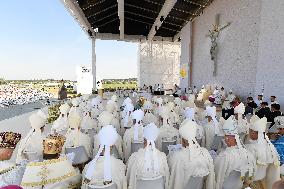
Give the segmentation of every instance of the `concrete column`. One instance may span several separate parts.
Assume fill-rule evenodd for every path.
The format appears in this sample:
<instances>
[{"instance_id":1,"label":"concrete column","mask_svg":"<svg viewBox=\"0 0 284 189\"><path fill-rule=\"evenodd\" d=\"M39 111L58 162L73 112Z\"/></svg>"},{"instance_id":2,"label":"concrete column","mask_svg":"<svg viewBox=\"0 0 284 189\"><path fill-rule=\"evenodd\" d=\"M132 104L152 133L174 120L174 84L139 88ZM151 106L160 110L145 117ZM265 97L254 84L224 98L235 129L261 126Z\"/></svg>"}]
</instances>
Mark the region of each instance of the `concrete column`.
<instances>
[{"instance_id":1,"label":"concrete column","mask_svg":"<svg viewBox=\"0 0 284 189\"><path fill-rule=\"evenodd\" d=\"M97 90L96 87L96 49L95 51L96 47L95 49L96 39L94 38L90 39L92 40L92 66L93 82L93 90Z\"/></svg>"}]
</instances>

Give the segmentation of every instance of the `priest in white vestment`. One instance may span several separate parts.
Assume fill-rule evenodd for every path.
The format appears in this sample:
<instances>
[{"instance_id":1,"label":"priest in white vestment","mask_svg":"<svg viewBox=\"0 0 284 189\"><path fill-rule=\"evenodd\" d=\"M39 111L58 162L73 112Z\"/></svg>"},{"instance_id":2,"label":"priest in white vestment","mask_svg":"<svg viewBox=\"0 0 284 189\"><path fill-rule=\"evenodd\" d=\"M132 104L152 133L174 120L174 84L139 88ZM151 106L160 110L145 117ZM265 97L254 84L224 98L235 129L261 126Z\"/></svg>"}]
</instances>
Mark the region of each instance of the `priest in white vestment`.
<instances>
[{"instance_id":1,"label":"priest in white vestment","mask_svg":"<svg viewBox=\"0 0 284 189\"><path fill-rule=\"evenodd\" d=\"M43 147L43 138L44 138L43 134L43 130L47 120L47 116L40 110L37 112L32 114L29 118L30 123L31 125L31 129L28 133L26 137L21 140L19 144L19 147L16 159L16 163L20 163L23 159L27 159L29 161L40 160L42 159Z\"/></svg>"},{"instance_id":2,"label":"priest in white vestment","mask_svg":"<svg viewBox=\"0 0 284 189\"><path fill-rule=\"evenodd\" d=\"M26 169L21 182L21 186L25 189L60 189L75 188L79 188L81 184L81 176L80 171L72 166L72 160L71 156L60 155L64 143L65 137L61 135L50 135L44 139L43 153L43 157L44 157L43 161L35 162L31 162L27 164Z\"/></svg>"},{"instance_id":3,"label":"priest in white vestment","mask_svg":"<svg viewBox=\"0 0 284 189\"><path fill-rule=\"evenodd\" d=\"M280 179L280 165L279 156L276 149L270 141L268 137L265 132L267 123L267 119L268 118L264 117L260 119L255 115L253 115L257 118L251 120L249 133L250 139L248 144L246 144L247 149L253 154L256 160L256 170L254 174L253 179L254 183L253 184L254 188L261 188L272 189L273 183Z\"/></svg>"},{"instance_id":4,"label":"priest in white vestment","mask_svg":"<svg viewBox=\"0 0 284 189\"><path fill-rule=\"evenodd\" d=\"M161 125L159 134L157 139L156 140L156 148L162 151L162 147L163 141L176 141L176 144L180 143L179 133L177 129L173 127L173 124L171 123L170 116L172 112L170 110L168 106L162 106L159 113L162 120L162 125Z\"/></svg>"},{"instance_id":5,"label":"priest in white vestment","mask_svg":"<svg viewBox=\"0 0 284 189\"><path fill-rule=\"evenodd\" d=\"M205 138L204 129L201 125L197 124L197 131L196 138L198 143L203 147L205 146ZM191 108L187 107L184 112L185 118L184 122L186 120L191 120L195 122L197 121L195 121L196 119L195 108Z\"/></svg>"},{"instance_id":6,"label":"priest in white vestment","mask_svg":"<svg viewBox=\"0 0 284 189\"><path fill-rule=\"evenodd\" d=\"M20 140L21 138L21 134L10 132L3 132L1 133L0 134L0 187L4 187L10 185L20 185L25 169L27 162L28 161L23 161L18 164L14 163L11 159L12 156L17 144Z\"/></svg>"},{"instance_id":7,"label":"priest in white vestment","mask_svg":"<svg viewBox=\"0 0 284 189\"><path fill-rule=\"evenodd\" d=\"M98 119L99 123L98 124L100 129L104 127L104 126L111 125L112 121L113 121L114 117L112 114L107 111L103 111L99 116ZM117 158L122 159L124 158L123 149L123 144L122 137L119 135L114 145L113 150L115 153L118 152L115 155ZM99 136L98 134L94 136L94 145L93 154L97 154L97 153L99 150L100 141L99 140Z\"/></svg>"},{"instance_id":8,"label":"priest in white vestment","mask_svg":"<svg viewBox=\"0 0 284 189\"><path fill-rule=\"evenodd\" d=\"M182 140L182 148L175 152L170 153L168 159L170 171L171 172L169 184L169 189L184 189L188 187L188 183L190 187L193 183L189 183L190 178L203 177L204 181L203 187L199 188L210 189L215 189L215 174L214 169L213 160L208 151L204 148L200 147L196 140L196 135L197 127L196 123L190 120L186 120L181 126L179 130Z\"/></svg>"},{"instance_id":9,"label":"priest in white vestment","mask_svg":"<svg viewBox=\"0 0 284 189\"><path fill-rule=\"evenodd\" d=\"M99 144L99 149L94 159L89 163L85 167L83 171L83 183L81 188L84 189L88 186L101 187L108 185L115 184L117 189L126 189L127 187L125 172L126 172L126 167L122 161L116 158L111 154L111 150L116 142L119 136L115 128L110 125L105 126L99 131L98 135L100 146Z\"/></svg>"},{"instance_id":10,"label":"priest in white vestment","mask_svg":"<svg viewBox=\"0 0 284 189\"><path fill-rule=\"evenodd\" d=\"M113 115L113 120L112 118L111 125L112 125L116 128L118 133L120 134L118 135L122 135L123 133L123 129L121 127L119 119L119 114L116 107L117 105L113 100L109 100L106 105L106 111L107 111Z\"/></svg>"},{"instance_id":11,"label":"priest in white vestment","mask_svg":"<svg viewBox=\"0 0 284 189\"><path fill-rule=\"evenodd\" d=\"M133 123L132 127L126 130L124 135L123 138L123 145L124 155L125 161L127 161L131 154L131 143L136 142L143 142L143 123L142 123L144 116L144 112L141 110L135 110L131 115L133 122Z\"/></svg>"},{"instance_id":12,"label":"priest in white vestment","mask_svg":"<svg viewBox=\"0 0 284 189\"><path fill-rule=\"evenodd\" d=\"M55 120L53 124L51 129L51 133L59 133L67 131L68 127L68 117L70 109L70 106L66 103L67 104L63 104L59 107L60 113L59 117Z\"/></svg>"},{"instance_id":13,"label":"priest in white vestment","mask_svg":"<svg viewBox=\"0 0 284 189\"><path fill-rule=\"evenodd\" d=\"M213 107L207 106L206 109L207 119L207 123L203 126L205 134L205 146L207 150L211 150L212 145L214 140L214 137L219 134L219 131L218 122L216 118L216 108L214 105Z\"/></svg>"},{"instance_id":14,"label":"priest in white vestment","mask_svg":"<svg viewBox=\"0 0 284 189\"><path fill-rule=\"evenodd\" d=\"M83 133L80 129L82 119L79 114L75 113L73 113L69 115L68 119L69 127L70 127L66 134L66 142L65 142L63 150L65 150L65 148L76 147L83 146L85 150L88 157L91 158L92 156L92 146L91 139L87 134Z\"/></svg>"},{"instance_id":15,"label":"priest in white vestment","mask_svg":"<svg viewBox=\"0 0 284 189\"><path fill-rule=\"evenodd\" d=\"M171 112L170 115L170 121L172 124L173 125L180 125L181 123L181 118L182 116L176 113L175 110L175 104L172 102L170 102L166 105L167 107L170 111Z\"/></svg>"},{"instance_id":16,"label":"priest in white vestment","mask_svg":"<svg viewBox=\"0 0 284 189\"><path fill-rule=\"evenodd\" d=\"M155 123L157 126L159 123L159 121L157 117L152 113L153 109L153 106L151 102L147 100L147 101L144 102L142 110L143 108L144 112L144 115L143 122L146 126L147 125L151 123Z\"/></svg>"},{"instance_id":17,"label":"priest in white vestment","mask_svg":"<svg viewBox=\"0 0 284 189\"><path fill-rule=\"evenodd\" d=\"M246 119L243 118L243 115L245 111L245 107L243 103L240 103L239 105L234 108L234 112L237 125L238 131L238 133L242 142L244 142L245 138L248 133L249 129L249 125Z\"/></svg>"},{"instance_id":18,"label":"priest in white vestment","mask_svg":"<svg viewBox=\"0 0 284 189\"><path fill-rule=\"evenodd\" d=\"M242 189L244 181L246 176L251 177L253 176L255 168L255 159L251 153L242 145L238 133L238 129L235 121L233 116L230 116L225 122L222 129L224 133L225 141L227 147L222 151L217 156L214 161L215 166L216 180L216 189Z\"/></svg>"},{"instance_id":19,"label":"priest in white vestment","mask_svg":"<svg viewBox=\"0 0 284 189\"><path fill-rule=\"evenodd\" d=\"M139 150L139 151L132 154L129 159L127 165L127 175L126 173L128 184L128 189L136 189L139 180L155 179L156 178L163 177L165 189L168 189L169 173L169 169L168 167L166 155L158 150L155 146L155 141L159 134L159 130L155 124L151 123L145 127L143 131L144 133L144 148Z\"/></svg>"},{"instance_id":20,"label":"priest in white vestment","mask_svg":"<svg viewBox=\"0 0 284 189\"><path fill-rule=\"evenodd\" d=\"M123 116L121 120L121 125L123 128L122 127L123 131L124 129L123 134L127 128L128 129L131 128L132 124L132 122L131 115L134 110L134 107L132 103L128 103L124 106L126 107L124 108L122 116Z\"/></svg>"},{"instance_id":21,"label":"priest in white vestment","mask_svg":"<svg viewBox=\"0 0 284 189\"><path fill-rule=\"evenodd\" d=\"M91 100L91 108L92 116L93 118L97 118L103 110L102 102L102 98L101 100L100 96L98 96L94 98Z\"/></svg>"},{"instance_id":22,"label":"priest in white vestment","mask_svg":"<svg viewBox=\"0 0 284 189\"><path fill-rule=\"evenodd\" d=\"M180 116L182 116L184 112L184 109L182 107L182 100L178 97L177 96L174 100L175 106L174 111Z\"/></svg>"},{"instance_id":23,"label":"priest in white vestment","mask_svg":"<svg viewBox=\"0 0 284 189\"><path fill-rule=\"evenodd\" d=\"M79 99L75 98L73 99L72 100L72 107L70 109L69 114L77 113L78 114L81 116L83 116L83 113L80 108L79 105L80 104Z\"/></svg>"}]
</instances>

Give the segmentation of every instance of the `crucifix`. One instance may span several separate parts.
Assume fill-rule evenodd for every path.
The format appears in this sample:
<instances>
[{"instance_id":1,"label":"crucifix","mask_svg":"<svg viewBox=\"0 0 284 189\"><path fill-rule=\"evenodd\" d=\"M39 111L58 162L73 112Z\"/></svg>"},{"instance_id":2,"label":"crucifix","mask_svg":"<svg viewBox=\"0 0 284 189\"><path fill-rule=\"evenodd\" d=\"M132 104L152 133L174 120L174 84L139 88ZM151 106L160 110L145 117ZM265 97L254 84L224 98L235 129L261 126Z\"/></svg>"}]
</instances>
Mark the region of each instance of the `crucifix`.
<instances>
[{"instance_id":1,"label":"crucifix","mask_svg":"<svg viewBox=\"0 0 284 189\"><path fill-rule=\"evenodd\" d=\"M213 61L214 67L213 72L213 76L216 76L217 72L217 58L218 48L217 41L220 31L221 31L230 25L232 23L228 22L226 25L222 26L219 23L220 18L220 14L217 14L215 18L215 23L212 30L209 30L209 34L206 35L206 37L210 37L211 41L211 46L210 50L211 60Z\"/></svg>"}]
</instances>

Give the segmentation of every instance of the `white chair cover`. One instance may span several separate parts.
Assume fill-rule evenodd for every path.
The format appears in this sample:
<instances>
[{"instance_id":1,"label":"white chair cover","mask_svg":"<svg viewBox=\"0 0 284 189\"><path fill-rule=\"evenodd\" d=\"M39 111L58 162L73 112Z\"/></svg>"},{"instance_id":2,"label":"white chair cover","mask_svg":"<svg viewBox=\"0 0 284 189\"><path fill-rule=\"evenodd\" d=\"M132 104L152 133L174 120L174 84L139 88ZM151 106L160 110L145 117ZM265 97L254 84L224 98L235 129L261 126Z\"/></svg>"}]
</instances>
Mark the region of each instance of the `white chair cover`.
<instances>
[{"instance_id":1,"label":"white chair cover","mask_svg":"<svg viewBox=\"0 0 284 189\"><path fill-rule=\"evenodd\" d=\"M81 164L86 162L90 159L89 158L85 149L84 146L81 146L77 147L69 147L65 149L65 154L72 153L76 154L75 155L74 160L73 158L73 163L71 164L76 165Z\"/></svg>"},{"instance_id":2,"label":"white chair cover","mask_svg":"<svg viewBox=\"0 0 284 189\"><path fill-rule=\"evenodd\" d=\"M138 179L136 185L136 189L165 189L165 182L163 176L158 176L160 177L152 178L144 178Z\"/></svg>"},{"instance_id":3,"label":"white chair cover","mask_svg":"<svg viewBox=\"0 0 284 189\"><path fill-rule=\"evenodd\" d=\"M185 188L183 189L202 189L203 187L204 181L204 177L190 177L190 178Z\"/></svg>"},{"instance_id":4,"label":"white chair cover","mask_svg":"<svg viewBox=\"0 0 284 189\"><path fill-rule=\"evenodd\" d=\"M222 188L223 189L241 189L243 185L243 182L241 180L241 172L237 171L232 171L227 178L225 178Z\"/></svg>"},{"instance_id":5,"label":"white chair cover","mask_svg":"<svg viewBox=\"0 0 284 189\"><path fill-rule=\"evenodd\" d=\"M144 143L142 142L133 141L131 144L131 154L138 151L139 149L144 147Z\"/></svg>"},{"instance_id":6,"label":"white chair cover","mask_svg":"<svg viewBox=\"0 0 284 189\"><path fill-rule=\"evenodd\" d=\"M176 145L176 140L171 140L173 141L162 141L162 152L164 152L167 156L169 152L168 146L171 145Z\"/></svg>"},{"instance_id":7,"label":"white chair cover","mask_svg":"<svg viewBox=\"0 0 284 189\"><path fill-rule=\"evenodd\" d=\"M212 143L211 148L211 150L217 151L219 148L219 147L221 144L223 138L224 137L220 136L215 135L215 136Z\"/></svg>"},{"instance_id":8,"label":"white chair cover","mask_svg":"<svg viewBox=\"0 0 284 189\"><path fill-rule=\"evenodd\" d=\"M113 183L110 184L102 186L88 185L87 184L87 189L117 189L117 185Z\"/></svg>"}]
</instances>

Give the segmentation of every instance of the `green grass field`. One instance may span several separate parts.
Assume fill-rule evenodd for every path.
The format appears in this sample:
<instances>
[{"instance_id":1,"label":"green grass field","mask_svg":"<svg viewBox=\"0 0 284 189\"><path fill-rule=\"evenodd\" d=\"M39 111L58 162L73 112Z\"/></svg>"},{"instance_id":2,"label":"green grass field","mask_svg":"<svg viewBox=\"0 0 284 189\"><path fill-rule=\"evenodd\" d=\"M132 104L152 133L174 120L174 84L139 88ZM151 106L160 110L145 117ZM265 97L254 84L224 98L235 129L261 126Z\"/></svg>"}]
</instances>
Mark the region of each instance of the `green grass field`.
<instances>
[{"instance_id":1,"label":"green grass field","mask_svg":"<svg viewBox=\"0 0 284 189\"><path fill-rule=\"evenodd\" d=\"M103 84L103 88L106 89L115 89L120 87L121 88L131 89L132 88L137 88L137 84L135 83L128 83L124 84L118 83L112 83L110 84Z\"/></svg>"}]
</instances>

